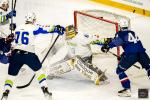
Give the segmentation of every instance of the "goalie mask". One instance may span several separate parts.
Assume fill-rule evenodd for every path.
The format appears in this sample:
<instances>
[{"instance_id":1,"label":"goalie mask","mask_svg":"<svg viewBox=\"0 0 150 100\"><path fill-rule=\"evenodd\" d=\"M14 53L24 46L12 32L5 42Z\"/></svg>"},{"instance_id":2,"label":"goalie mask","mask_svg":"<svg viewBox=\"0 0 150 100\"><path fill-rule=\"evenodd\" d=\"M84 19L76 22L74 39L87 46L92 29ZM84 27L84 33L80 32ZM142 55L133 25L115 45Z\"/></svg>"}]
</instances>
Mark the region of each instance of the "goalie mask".
<instances>
[{"instance_id":1,"label":"goalie mask","mask_svg":"<svg viewBox=\"0 0 150 100\"><path fill-rule=\"evenodd\" d=\"M31 12L33 13L28 13L25 17L25 21L28 22L34 23L36 21L36 17L35 13Z\"/></svg>"},{"instance_id":2,"label":"goalie mask","mask_svg":"<svg viewBox=\"0 0 150 100\"><path fill-rule=\"evenodd\" d=\"M74 26L72 25L70 25L66 27L66 39L71 39L76 36L77 33Z\"/></svg>"}]
</instances>

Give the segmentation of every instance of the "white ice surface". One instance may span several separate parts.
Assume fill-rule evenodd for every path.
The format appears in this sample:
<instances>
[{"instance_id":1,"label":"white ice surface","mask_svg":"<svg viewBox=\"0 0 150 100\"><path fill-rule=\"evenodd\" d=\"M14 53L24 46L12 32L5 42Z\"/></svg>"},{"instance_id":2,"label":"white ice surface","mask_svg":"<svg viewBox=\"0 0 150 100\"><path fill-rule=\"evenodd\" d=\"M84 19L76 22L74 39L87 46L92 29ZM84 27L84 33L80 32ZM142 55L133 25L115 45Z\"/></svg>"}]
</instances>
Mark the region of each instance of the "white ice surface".
<instances>
[{"instance_id":1,"label":"white ice surface","mask_svg":"<svg viewBox=\"0 0 150 100\"><path fill-rule=\"evenodd\" d=\"M102 70L107 69L106 75L108 76L109 80L110 83L108 84L95 85L93 82L83 76L76 70L74 70L70 72L58 77L48 81L49 90L53 93L52 100L85 100L83 99L90 100L116 100L138 100L138 89L141 88L150 88L149 84L150 82L145 74L144 75L145 71L141 69L142 70L137 69L133 67L129 70L127 72L132 83L131 82L132 90L132 97L126 98L117 96L117 91L121 89L122 89L118 78L116 74L115 75L116 62L115 64L116 60L115 58L111 56L109 59L105 57L102 58L101 56L95 56L94 60L93 62L102 69ZM20 89L13 88L11 92L8 100L45 100L45 99L39 86L37 82L37 80L34 80L30 86L24 89ZM18 83L26 83L29 81L24 81L24 80L28 80L30 79L33 74L32 75L31 72L28 75L26 72L26 76L30 76L30 77L26 77L19 75L21 76L17 77L16 81L21 81ZM0 79L1 83L3 83L5 78L4 75L6 75L6 71L7 67L2 66L0 72L1 74ZM0 92L2 93L3 84L0 84ZM107 61L108 64L109 62L109 65L105 63L103 63ZM26 78L23 80L20 78L24 78L22 77ZM16 84L19 85L21 84ZM145 99L148 100L150 99ZM2 71L3 69L3 73ZM5 74L4 72L5 70Z\"/></svg>"},{"instance_id":2,"label":"white ice surface","mask_svg":"<svg viewBox=\"0 0 150 100\"><path fill-rule=\"evenodd\" d=\"M137 92L139 88L150 88L150 82L147 77L144 70L140 70L133 67L127 71L127 72L132 83L132 97L128 98L121 98L117 96L117 91L121 89L121 86L118 78L115 72L116 65L117 63L116 59L112 56L108 58L104 56L103 57L97 56L96 55L93 62L99 67L103 70L107 69L106 75L108 76L110 84L96 86L94 83L84 77L76 70L73 71L65 74L58 78L51 80L48 81L48 85L50 90L53 94L53 100L108 100L138 100L138 92ZM103 9L107 10L121 14L124 14L131 18L132 29L133 29L139 33L141 39L142 39L143 43L147 50L148 54L150 54L149 38L149 34L150 18L132 14L128 12L117 10L114 8L94 3L87 0L18 0L16 9L18 14L17 19L14 19L17 23L18 24L22 23L25 13L31 11L35 11L40 19L39 22L44 23L51 24L51 23L64 25L73 24L73 11L75 10L88 9ZM19 90L15 88L13 88L8 99L9 100L45 100L41 90L38 85L36 80L34 80L32 84L27 88ZM4 65L0 64L0 95L2 94L3 90L3 85L7 75L7 65ZM32 75L31 70L26 76L24 80L26 82L23 82L22 76L18 76L16 80L23 84L24 83L26 84L33 74ZM148 99L143 99L146 100L150 100ZM28 7L27 9L25 8Z\"/></svg>"}]
</instances>

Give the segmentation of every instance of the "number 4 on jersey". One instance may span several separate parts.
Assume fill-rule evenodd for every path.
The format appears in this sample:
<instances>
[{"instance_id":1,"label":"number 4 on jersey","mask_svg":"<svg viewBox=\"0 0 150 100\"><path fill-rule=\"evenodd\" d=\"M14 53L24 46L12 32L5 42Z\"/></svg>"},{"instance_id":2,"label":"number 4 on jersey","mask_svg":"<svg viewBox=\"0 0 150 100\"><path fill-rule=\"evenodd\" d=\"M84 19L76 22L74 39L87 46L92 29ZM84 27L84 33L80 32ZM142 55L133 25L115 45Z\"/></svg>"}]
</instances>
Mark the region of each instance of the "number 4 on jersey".
<instances>
[{"instance_id":1,"label":"number 4 on jersey","mask_svg":"<svg viewBox=\"0 0 150 100\"><path fill-rule=\"evenodd\" d=\"M129 33L128 36L128 41L131 42L137 43L139 41L139 37L135 35L134 37L132 33Z\"/></svg>"}]
</instances>

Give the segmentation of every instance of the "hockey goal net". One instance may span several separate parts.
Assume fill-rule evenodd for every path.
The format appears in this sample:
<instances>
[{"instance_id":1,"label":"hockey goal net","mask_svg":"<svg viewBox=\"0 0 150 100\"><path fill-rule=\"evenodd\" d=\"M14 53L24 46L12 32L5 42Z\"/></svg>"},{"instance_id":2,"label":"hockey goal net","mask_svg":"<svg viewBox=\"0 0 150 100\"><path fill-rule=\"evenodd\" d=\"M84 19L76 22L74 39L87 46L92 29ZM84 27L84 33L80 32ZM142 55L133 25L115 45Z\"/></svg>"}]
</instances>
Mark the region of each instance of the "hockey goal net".
<instances>
[{"instance_id":1,"label":"hockey goal net","mask_svg":"<svg viewBox=\"0 0 150 100\"><path fill-rule=\"evenodd\" d=\"M82 10L80 11L74 11L74 22L75 28L76 28L78 32L83 32L92 34L97 33L95 34L99 33L102 38L112 38L114 37L116 32L119 30L118 21L123 18L128 20L130 24L130 22L129 18L127 18L127 17L112 13L107 11L99 10ZM101 48L96 45L92 45L92 51L95 53L103 53L100 50L100 49ZM116 51L118 56L120 55L120 48L118 47Z\"/></svg>"}]
</instances>

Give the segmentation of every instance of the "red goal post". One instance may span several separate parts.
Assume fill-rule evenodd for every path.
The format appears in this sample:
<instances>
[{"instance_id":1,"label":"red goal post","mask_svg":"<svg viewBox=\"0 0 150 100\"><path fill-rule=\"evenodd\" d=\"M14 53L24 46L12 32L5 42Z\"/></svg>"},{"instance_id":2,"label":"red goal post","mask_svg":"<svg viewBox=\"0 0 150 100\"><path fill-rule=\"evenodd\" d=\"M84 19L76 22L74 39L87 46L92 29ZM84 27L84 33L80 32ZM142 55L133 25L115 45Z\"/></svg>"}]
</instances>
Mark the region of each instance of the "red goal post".
<instances>
[{"instance_id":1,"label":"red goal post","mask_svg":"<svg viewBox=\"0 0 150 100\"><path fill-rule=\"evenodd\" d=\"M112 13L107 11L99 10L83 10L79 11L74 11L74 25L78 32L83 32L92 34L95 33L100 33L100 36L103 38L108 38L112 37L112 39L115 35L115 33L119 31L119 28L118 21L123 18L128 20L129 22L129 28L130 26L130 19L124 16ZM118 46L117 51L117 55L120 56L120 49Z\"/></svg>"}]
</instances>

